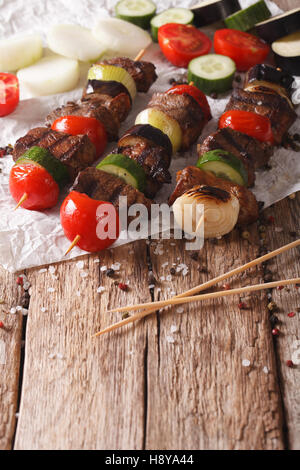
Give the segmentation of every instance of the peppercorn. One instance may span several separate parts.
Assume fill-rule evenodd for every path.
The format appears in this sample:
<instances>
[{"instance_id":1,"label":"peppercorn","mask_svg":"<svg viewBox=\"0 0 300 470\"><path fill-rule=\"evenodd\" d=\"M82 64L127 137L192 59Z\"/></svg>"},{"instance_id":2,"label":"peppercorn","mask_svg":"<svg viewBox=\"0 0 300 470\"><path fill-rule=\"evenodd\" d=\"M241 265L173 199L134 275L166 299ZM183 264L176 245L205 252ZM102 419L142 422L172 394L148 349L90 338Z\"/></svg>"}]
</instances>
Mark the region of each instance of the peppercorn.
<instances>
[{"instance_id":1,"label":"peppercorn","mask_svg":"<svg viewBox=\"0 0 300 470\"><path fill-rule=\"evenodd\" d=\"M291 318L295 317L296 313L294 312L290 312L289 314L288 312L288 317Z\"/></svg>"},{"instance_id":2,"label":"peppercorn","mask_svg":"<svg viewBox=\"0 0 300 470\"><path fill-rule=\"evenodd\" d=\"M127 319L125 318L129 318L130 314L129 316L129 312L124 312L122 315L122 320Z\"/></svg>"},{"instance_id":3,"label":"peppercorn","mask_svg":"<svg viewBox=\"0 0 300 470\"><path fill-rule=\"evenodd\" d=\"M198 259L198 252L194 251L196 252L192 252L190 255L191 258L195 261L199 260Z\"/></svg>"},{"instance_id":4,"label":"peppercorn","mask_svg":"<svg viewBox=\"0 0 300 470\"><path fill-rule=\"evenodd\" d=\"M114 269L110 268L106 271L106 276L111 277L113 277L115 273Z\"/></svg>"},{"instance_id":5,"label":"peppercorn","mask_svg":"<svg viewBox=\"0 0 300 470\"><path fill-rule=\"evenodd\" d=\"M174 267L173 266L170 270L170 274L173 275L177 274L176 273L176 271Z\"/></svg>"},{"instance_id":6,"label":"peppercorn","mask_svg":"<svg viewBox=\"0 0 300 470\"><path fill-rule=\"evenodd\" d=\"M119 283L118 286L121 290L126 291L128 290L128 286L124 283Z\"/></svg>"},{"instance_id":7,"label":"peppercorn","mask_svg":"<svg viewBox=\"0 0 300 470\"><path fill-rule=\"evenodd\" d=\"M246 309L247 307L245 303L244 302L240 302L238 305L239 309Z\"/></svg>"},{"instance_id":8,"label":"peppercorn","mask_svg":"<svg viewBox=\"0 0 300 470\"><path fill-rule=\"evenodd\" d=\"M16 281L17 285L23 286L23 277L18 276Z\"/></svg>"},{"instance_id":9,"label":"peppercorn","mask_svg":"<svg viewBox=\"0 0 300 470\"><path fill-rule=\"evenodd\" d=\"M289 368L292 368L294 365L292 361L293 360L288 360L287 359L286 364Z\"/></svg>"},{"instance_id":10,"label":"peppercorn","mask_svg":"<svg viewBox=\"0 0 300 470\"><path fill-rule=\"evenodd\" d=\"M231 289L230 284L227 283L222 286L224 290L230 290Z\"/></svg>"},{"instance_id":11,"label":"peppercorn","mask_svg":"<svg viewBox=\"0 0 300 470\"><path fill-rule=\"evenodd\" d=\"M274 328L273 330L272 328L272 334L273 336L277 336L281 333L280 332L278 328Z\"/></svg>"},{"instance_id":12,"label":"peppercorn","mask_svg":"<svg viewBox=\"0 0 300 470\"><path fill-rule=\"evenodd\" d=\"M249 240L250 236L250 235L249 231L243 231L242 234L242 238L248 240Z\"/></svg>"}]
</instances>

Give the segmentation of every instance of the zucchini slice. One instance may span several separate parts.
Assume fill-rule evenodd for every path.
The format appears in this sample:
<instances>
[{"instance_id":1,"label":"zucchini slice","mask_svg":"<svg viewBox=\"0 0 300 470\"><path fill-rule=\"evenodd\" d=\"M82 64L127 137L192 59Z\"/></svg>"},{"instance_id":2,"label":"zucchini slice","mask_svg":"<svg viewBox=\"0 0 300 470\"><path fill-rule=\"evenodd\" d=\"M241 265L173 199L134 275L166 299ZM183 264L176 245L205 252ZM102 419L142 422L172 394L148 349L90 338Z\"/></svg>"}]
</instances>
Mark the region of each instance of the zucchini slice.
<instances>
[{"instance_id":1,"label":"zucchini slice","mask_svg":"<svg viewBox=\"0 0 300 470\"><path fill-rule=\"evenodd\" d=\"M22 164L31 164L33 163L46 169L60 187L62 187L69 181L69 177L67 169L65 165L59 160L54 157L47 149L37 146L33 146L28 150L16 161L15 165Z\"/></svg>"},{"instance_id":2,"label":"zucchini slice","mask_svg":"<svg viewBox=\"0 0 300 470\"><path fill-rule=\"evenodd\" d=\"M106 157L98 164L96 168L108 173L112 174L124 180L128 184L132 186L142 192L145 190L146 184L146 176L144 171L142 167L128 156L121 154L111 154Z\"/></svg>"},{"instance_id":3,"label":"zucchini slice","mask_svg":"<svg viewBox=\"0 0 300 470\"><path fill-rule=\"evenodd\" d=\"M123 68L111 65L98 64L94 64L89 70L88 75L88 80L91 80L114 81L118 82L124 85L130 94L132 100L134 100L137 92L135 83L131 75Z\"/></svg>"},{"instance_id":4,"label":"zucchini slice","mask_svg":"<svg viewBox=\"0 0 300 470\"><path fill-rule=\"evenodd\" d=\"M218 177L228 180L243 186L247 186L248 178L247 170L241 161L235 156L229 152L221 149L211 151L207 152L200 157L198 161L196 166L201 169L205 171L209 171L213 173Z\"/></svg>"},{"instance_id":5,"label":"zucchini slice","mask_svg":"<svg viewBox=\"0 0 300 470\"><path fill-rule=\"evenodd\" d=\"M231 15L224 20L225 23L228 28L244 31L251 29L256 24L267 19L271 16L271 13L263 0L259 0L259 1L242 10L239 11Z\"/></svg>"},{"instance_id":6,"label":"zucchini slice","mask_svg":"<svg viewBox=\"0 0 300 470\"><path fill-rule=\"evenodd\" d=\"M218 54L209 54L195 58L189 63L188 70L188 81L193 83L206 94L209 94L213 92L225 92L231 88L234 76L236 70L236 66L233 60L226 56Z\"/></svg>"},{"instance_id":7,"label":"zucchini slice","mask_svg":"<svg viewBox=\"0 0 300 470\"><path fill-rule=\"evenodd\" d=\"M271 18L265 21L263 21L255 25L256 30L259 36L267 42L271 43L277 39L292 33L299 30L300 24L300 7L299 7Z\"/></svg>"},{"instance_id":8,"label":"zucchini slice","mask_svg":"<svg viewBox=\"0 0 300 470\"><path fill-rule=\"evenodd\" d=\"M194 24L197 26L203 26L211 24L218 21L222 20L232 14L241 9L240 4L238 0L206 0L192 7L191 10L194 14Z\"/></svg>"},{"instance_id":9,"label":"zucchini slice","mask_svg":"<svg viewBox=\"0 0 300 470\"><path fill-rule=\"evenodd\" d=\"M148 29L150 26L150 21L156 13L156 5L150 0L120 0L115 7L115 11L116 17L132 23L144 29Z\"/></svg>"},{"instance_id":10,"label":"zucchini slice","mask_svg":"<svg viewBox=\"0 0 300 470\"><path fill-rule=\"evenodd\" d=\"M150 22L151 26L151 30L152 36L154 41L158 42L158 29L165 24L169 23L192 24L194 19L194 15L192 11L188 9L184 8L171 8L164 11L153 17Z\"/></svg>"}]
</instances>

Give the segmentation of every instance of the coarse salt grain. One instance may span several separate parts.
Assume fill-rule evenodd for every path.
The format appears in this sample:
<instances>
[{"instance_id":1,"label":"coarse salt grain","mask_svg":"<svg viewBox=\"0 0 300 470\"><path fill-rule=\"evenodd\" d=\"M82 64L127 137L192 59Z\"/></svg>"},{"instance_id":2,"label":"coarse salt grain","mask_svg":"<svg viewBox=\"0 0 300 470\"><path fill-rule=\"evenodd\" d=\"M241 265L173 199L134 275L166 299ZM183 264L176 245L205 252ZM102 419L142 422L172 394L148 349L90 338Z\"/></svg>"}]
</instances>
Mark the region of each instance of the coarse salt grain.
<instances>
[{"instance_id":1,"label":"coarse salt grain","mask_svg":"<svg viewBox=\"0 0 300 470\"><path fill-rule=\"evenodd\" d=\"M49 359L53 359L57 356L53 353L51 353L48 355Z\"/></svg>"},{"instance_id":2,"label":"coarse salt grain","mask_svg":"<svg viewBox=\"0 0 300 470\"><path fill-rule=\"evenodd\" d=\"M23 284L23 288L25 291L29 291L28 290L31 286L30 282L29 281L25 281Z\"/></svg>"},{"instance_id":3,"label":"coarse salt grain","mask_svg":"<svg viewBox=\"0 0 300 470\"><path fill-rule=\"evenodd\" d=\"M107 271L107 266L101 266L100 271L103 272Z\"/></svg>"},{"instance_id":4,"label":"coarse salt grain","mask_svg":"<svg viewBox=\"0 0 300 470\"><path fill-rule=\"evenodd\" d=\"M167 337L166 335L166 339L168 343L174 344L175 342L175 340L173 336L168 335Z\"/></svg>"},{"instance_id":5,"label":"coarse salt grain","mask_svg":"<svg viewBox=\"0 0 300 470\"><path fill-rule=\"evenodd\" d=\"M100 263L100 259L94 259L94 263L96 264L97 262L99 264Z\"/></svg>"},{"instance_id":6,"label":"coarse salt grain","mask_svg":"<svg viewBox=\"0 0 300 470\"><path fill-rule=\"evenodd\" d=\"M56 267L52 266L49 266L49 270L50 274L54 274L56 271Z\"/></svg>"},{"instance_id":7,"label":"coarse salt grain","mask_svg":"<svg viewBox=\"0 0 300 470\"><path fill-rule=\"evenodd\" d=\"M42 313L44 313L48 310L44 307L42 307L41 310Z\"/></svg>"},{"instance_id":8,"label":"coarse salt grain","mask_svg":"<svg viewBox=\"0 0 300 470\"><path fill-rule=\"evenodd\" d=\"M105 288L103 286L99 286L97 289L97 293L101 293L105 291Z\"/></svg>"},{"instance_id":9,"label":"coarse salt grain","mask_svg":"<svg viewBox=\"0 0 300 470\"><path fill-rule=\"evenodd\" d=\"M22 306L17 306L16 309L16 311L20 312L21 310L22 312Z\"/></svg>"},{"instance_id":10,"label":"coarse salt grain","mask_svg":"<svg viewBox=\"0 0 300 470\"><path fill-rule=\"evenodd\" d=\"M84 261L80 260L82 261L78 261L76 264L76 267L80 270L82 270L84 267Z\"/></svg>"},{"instance_id":11,"label":"coarse salt grain","mask_svg":"<svg viewBox=\"0 0 300 470\"><path fill-rule=\"evenodd\" d=\"M117 262L117 263L112 264L111 269L113 269L115 271L119 271L121 266L121 263Z\"/></svg>"},{"instance_id":12,"label":"coarse salt grain","mask_svg":"<svg viewBox=\"0 0 300 470\"><path fill-rule=\"evenodd\" d=\"M81 297L81 292L78 290L76 293L77 298L78 297Z\"/></svg>"},{"instance_id":13,"label":"coarse salt grain","mask_svg":"<svg viewBox=\"0 0 300 470\"><path fill-rule=\"evenodd\" d=\"M163 281L165 281L165 276L160 276L160 280Z\"/></svg>"},{"instance_id":14,"label":"coarse salt grain","mask_svg":"<svg viewBox=\"0 0 300 470\"><path fill-rule=\"evenodd\" d=\"M22 314L23 316L27 316L28 314L28 309L23 308L22 310Z\"/></svg>"},{"instance_id":15,"label":"coarse salt grain","mask_svg":"<svg viewBox=\"0 0 300 470\"><path fill-rule=\"evenodd\" d=\"M171 334L172 333L174 333L178 332L178 327L176 325L172 325L170 329Z\"/></svg>"},{"instance_id":16,"label":"coarse salt grain","mask_svg":"<svg viewBox=\"0 0 300 470\"><path fill-rule=\"evenodd\" d=\"M300 365L300 349L295 350L292 354L291 359L294 365Z\"/></svg>"},{"instance_id":17,"label":"coarse salt grain","mask_svg":"<svg viewBox=\"0 0 300 470\"><path fill-rule=\"evenodd\" d=\"M55 291L56 290L52 287L49 287L47 290L48 293L54 293Z\"/></svg>"},{"instance_id":18,"label":"coarse salt grain","mask_svg":"<svg viewBox=\"0 0 300 470\"><path fill-rule=\"evenodd\" d=\"M83 271L80 273L80 277L83 278L87 278L89 274L87 272Z\"/></svg>"},{"instance_id":19,"label":"coarse salt grain","mask_svg":"<svg viewBox=\"0 0 300 470\"><path fill-rule=\"evenodd\" d=\"M39 270L39 274L40 272L41 274L47 272L47 269L45 268L43 268Z\"/></svg>"},{"instance_id":20,"label":"coarse salt grain","mask_svg":"<svg viewBox=\"0 0 300 470\"><path fill-rule=\"evenodd\" d=\"M176 312L180 314L184 312L184 308L182 307L180 307L176 309Z\"/></svg>"},{"instance_id":21,"label":"coarse salt grain","mask_svg":"<svg viewBox=\"0 0 300 470\"><path fill-rule=\"evenodd\" d=\"M170 282L172 281L172 276L171 275L167 275L166 278L167 281Z\"/></svg>"},{"instance_id":22,"label":"coarse salt grain","mask_svg":"<svg viewBox=\"0 0 300 470\"><path fill-rule=\"evenodd\" d=\"M242 364L242 366L247 367L249 367L251 363L250 362L248 359L243 359Z\"/></svg>"},{"instance_id":23,"label":"coarse salt grain","mask_svg":"<svg viewBox=\"0 0 300 470\"><path fill-rule=\"evenodd\" d=\"M263 368L263 372L266 374L270 373L269 372L268 366L267 368L266 366Z\"/></svg>"},{"instance_id":24,"label":"coarse salt grain","mask_svg":"<svg viewBox=\"0 0 300 470\"><path fill-rule=\"evenodd\" d=\"M154 284L150 284L148 287L150 288L148 289L154 289L155 287L155 285Z\"/></svg>"},{"instance_id":25,"label":"coarse salt grain","mask_svg":"<svg viewBox=\"0 0 300 470\"><path fill-rule=\"evenodd\" d=\"M12 314L16 314L17 311L16 308L15 309L14 307L10 309L10 313Z\"/></svg>"},{"instance_id":26,"label":"coarse salt grain","mask_svg":"<svg viewBox=\"0 0 300 470\"><path fill-rule=\"evenodd\" d=\"M292 344L292 349L296 349L300 348L300 340L295 340Z\"/></svg>"},{"instance_id":27,"label":"coarse salt grain","mask_svg":"<svg viewBox=\"0 0 300 470\"><path fill-rule=\"evenodd\" d=\"M167 262L163 263L161 267L163 268L167 266L168 266L168 264L170 263Z\"/></svg>"}]
</instances>

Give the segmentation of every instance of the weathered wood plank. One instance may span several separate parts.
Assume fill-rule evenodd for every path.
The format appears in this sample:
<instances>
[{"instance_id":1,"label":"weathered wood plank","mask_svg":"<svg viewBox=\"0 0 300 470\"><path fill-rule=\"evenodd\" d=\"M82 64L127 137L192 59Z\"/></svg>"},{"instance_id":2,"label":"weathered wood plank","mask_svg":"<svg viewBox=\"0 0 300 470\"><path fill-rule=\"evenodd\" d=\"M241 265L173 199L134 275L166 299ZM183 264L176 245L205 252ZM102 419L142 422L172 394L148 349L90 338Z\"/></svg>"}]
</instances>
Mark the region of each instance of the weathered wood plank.
<instances>
[{"instance_id":1,"label":"weathered wood plank","mask_svg":"<svg viewBox=\"0 0 300 470\"><path fill-rule=\"evenodd\" d=\"M84 257L85 268L80 270L76 261L60 264L54 273L32 270L29 275L33 285L28 320L26 342L26 355L21 405L15 444L15 449L139 449L143 447L144 433L144 366L146 341L145 330L141 325L128 333L124 332L101 338L90 338L93 333L120 318L104 314L106 308L135 300L137 295L144 301L150 301L148 283L145 241L129 246L101 254L101 264L95 263L96 256ZM114 285L114 279L109 278L100 269L101 265L109 267L116 261L122 262L118 282L130 281L129 292L124 292ZM101 295L96 291L100 285L106 289Z\"/></svg>"},{"instance_id":2,"label":"weathered wood plank","mask_svg":"<svg viewBox=\"0 0 300 470\"><path fill-rule=\"evenodd\" d=\"M22 313L11 314L10 309L22 305L22 287L17 285L15 276L0 268L0 321L4 325L0 330L0 429L0 450L7 450L11 449L15 430L16 420L16 414L18 402L20 361L21 353L22 326L23 320Z\"/></svg>"}]
</instances>

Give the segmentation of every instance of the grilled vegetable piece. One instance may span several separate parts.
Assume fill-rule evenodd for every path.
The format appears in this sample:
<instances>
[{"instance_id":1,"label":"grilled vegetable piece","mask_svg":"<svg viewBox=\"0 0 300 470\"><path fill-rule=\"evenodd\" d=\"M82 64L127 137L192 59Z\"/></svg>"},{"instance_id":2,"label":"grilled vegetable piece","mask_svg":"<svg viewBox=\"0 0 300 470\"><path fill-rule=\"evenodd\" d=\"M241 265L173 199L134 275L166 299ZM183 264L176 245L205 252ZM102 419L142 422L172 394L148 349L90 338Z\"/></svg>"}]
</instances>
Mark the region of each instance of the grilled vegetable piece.
<instances>
[{"instance_id":1,"label":"grilled vegetable piece","mask_svg":"<svg viewBox=\"0 0 300 470\"><path fill-rule=\"evenodd\" d=\"M198 103L200 106L205 116L205 119L208 121L212 118L209 104L205 95L200 89L193 85L187 85L181 84L183 85L176 85L172 87L168 90L165 92L168 94L183 94L185 93L192 96Z\"/></svg>"},{"instance_id":2,"label":"grilled vegetable piece","mask_svg":"<svg viewBox=\"0 0 300 470\"><path fill-rule=\"evenodd\" d=\"M100 61L97 63L102 64L115 65L115 66L124 68L131 76L135 82L136 86L138 92L147 92L151 86L155 81L157 79L157 75L155 69L155 65L149 62L143 61L135 61L130 59L126 57L118 57L107 60Z\"/></svg>"},{"instance_id":3,"label":"grilled vegetable piece","mask_svg":"<svg viewBox=\"0 0 300 470\"><path fill-rule=\"evenodd\" d=\"M300 18L300 7L288 11L273 17L269 19L256 24L256 30L259 36L269 43L271 43L277 39L284 36L292 33L299 30Z\"/></svg>"},{"instance_id":4,"label":"grilled vegetable piece","mask_svg":"<svg viewBox=\"0 0 300 470\"><path fill-rule=\"evenodd\" d=\"M120 116L125 116L128 112L128 96L125 94L121 96L119 94L115 99L107 95L100 95L88 97L84 101L73 102L69 102L61 107L58 108L49 114L46 119L46 125L51 126L54 121L60 117L72 115L91 117L95 118L101 122L106 130L107 136L109 141L117 141L120 124Z\"/></svg>"},{"instance_id":5,"label":"grilled vegetable piece","mask_svg":"<svg viewBox=\"0 0 300 470\"><path fill-rule=\"evenodd\" d=\"M282 67L288 72L298 76L300 75L300 31L297 31L278 40L272 43L272 49L274 53L275 59L276 64L280 67Z\"/></svg>"},{"instance_id":6,"label":"grilled vegetable piece","mask_svg":"<svg viewBox=\"0 0 300 470\"><path fill-rule=\"evenodd\" d=\"M14 147L12 155L15 162L19 158L29 149L34 146L36 146L48 149L52 156L61 161L67 168L70 179L72 182L74 180L79 171L95 162L96 158L96 151L95 147L86 135L71 136L67 134L62 133L43 127L36 127L38 128L31 129L25 136L18 139Z\"/></svg>"},{"instance_id":7,"label":"grilled vegetable piece","mask_svg":"<svg viewBox=\"0 0 300 470\"><path fill-rule=\"evenodd\" d=\"M260 0L255 3L244 9L238 11L227 17L224 21L227 27L230 28L243 31L246 31L250 29L259 22L265 21L267 19L271 16L271 13L263 0Z\"/></svg>"},{"instance_id":8,"label":"grilled vegetable piece","mask_svg":"<svg viewBox=\"0 0 300 470\"><path fill-rule=\"evenodd\" d=\"M244 84L244 88L248 91L263 91L267 92L270 91L275 92L283 96L290 96L294 79L292 75L280 69L267 64L257 64L250 69L247 74L245 78Z\"/></svg>"},{"instance_id":9,"label":"grilled vegetable piece","mask_svg":"<svg viewBox=\"0 0 300 470\"><path fill-rule=\"evenodd\" d=\"M107 99L105 100L116 98L118 99L111 101L113 102L117 101L118 102L120 117L120 121L125 120L131 108L132 100L129 92L125 86L119 82L113 81L108 81L96 80L88 80L86 85L83 91L82 98L83 101L87 99L88 100L92 98L101 99L104 95ZM119 104L120 101L124 103L121 107ZM109 105L106 101L106 106L110 107ZM127 94L127 98L123 96Z\"/></svg>"},{"instance_id":10,"label":"grilled vegetable piece","mask_svg":"<svg viewBox=\"0 0 300 470\"><path fill-rule=\"evenodd\" d=\"M168 157L165 162L166 166L169 167L171 159L172 153L172 145L170 140L166 134L159 129L148 124L138 124L129 129L120 139L118 143L118 147L123 147L132 145L133 146L143 140L153 145L161 147L165 150Z\"/></svg>"},{"instance_id":11,"label":"grilled vegetable piece","mask_svg":"<svg viewBox=\"0 0 300 470\"><path fill-rule=\"evenodd\" d=\"M189 94L177 94L155 93L149 103L149 108L159 109L173 119L179 124L182 134L181 150L187 150L191 145L197 141L206 123L205 115L197 101Z\"/></svg>"},{"instance_id":12,"label":"grilled vegetable piece","mask_svg":"<svg viewBox=\"0 0 300 470\"><path fill-rule=\"evenodd\" d=\"M172 205L176 199L189 190L196 186L201 185L216 187L225 191L227 191L236 196L240 204L240 210L238 218L238 225L245 225L250 224L257 220L259 211L256 199L253 193L245 187L224 179L218 178L210 172L206 172L198 168L192 166L188 166L177 173L177 185L169 200L169 204Z\"/></svg>"},{"instance_id":13,"label":"grilled vegetable piece","mask_svg":"<svg viewBox=\"0 0 300 470\"><path fill-rule=\"evenodd\" d=\"M146 182L146 176L142 167L136 162L125 155L121 154L110 154L101 161L97 166L97 168L110 174L115 175L124 180L126 183L143 192L145 190Z\"/></svg>"},{"instance_id":14,"label":"grilled vegetable piece","mask_svg":"<svg viewBox=\"0 0 300 470\"><path fill-rule=\"evenodd\" d=\"M134 188L130 185L126 184L122 179L94 167L89 167L79 173L70 191L77 191L81 193L84 193L92 199L110 202L114 205L117 210L119 210L119 196L127 196L127 203L129 207L137 203L145 205L150 217L151 205L151 201L145 197L143 193Z\"/></svg>"},{"instance_id":15,"label":"grilled vegetable piece","mask_svg":"<svg viewBox=\"0 0 300 470\"><path fill-rule=\"evenodd\" d=\"M222 114L219 120L219 128L225 128L229 127L233 129L248 135L260 141L268 144L273 145L274 141L273 134L271 127L271 123L268 117L259 115L259 114L253 112L240 110L229 110Z\"/></svg>"},{"instance_id":16,"label":"grilled vegetable piece","mask_svg":"<svg viewBox=\"0 0 300 470\"><path fill-rule=\"evenodd\" d=\"M199 185L192 188L176 199L173 205L174 218L179 227L186 232L199 237L210 238L214 238L222 236L233 230L237 222L240 206L238 198L232 193L219 188L205 185ZM198 204L204 206L204 224L201 220L201 216L197 215L196 208Z\"/></svg>"},{"instance_id":17,"label":"grilled vegetable piece","mask_svg":"<svg viewBox=\"0 0 300 470\"><path fill-rule=\"evenodd\" d=\"M237 109L254 112L261 115L269 118L271 122L275 144L280 144L284 135L296 119L297 116L295 112L288 103L286 99L276 94L272 94L246 91L240 88L234 89L230 99L226 107L225 111Z\"/></svg>"},{"instance_id":18,"label":"grilled vegetable piece","mask_svg":"<svg viewBox=\"0 0 300 470\"><path fill-rule=\"evenodd\" d=\"M194 15L194 24L197 26L204 26L222 20L228 16L232 14L241 8L238 0L206 0L190 8Z\"/></svg>"},{"instance_id":19,"label":"grilled vegetable piece","mask_svg":"<svg viewBox=\"0 0 300 470\"><path fill-rule=\"evenodd\" d=\"M116 4L115 9L116 17L132 23L144 29L149 29L150 21L155 14L156 10L156 5L150 0L121 0Z\"/></svg>"},{"instance_id":20,"label":"grilled vegetable piece","mask_svg":"<svg viewBox=\"0 0 300 470\"><path fill-rule=\"evenodd\" d=\"M111 82L109 81L115 81L121 83L127 89L130 94L132 101L135 97L137 91L135 83L131 75L123 68L114 66L114 65L95 64L89 69L88 76L88 80L98 80Z\"/></svg>"},{"instance_id":21,"label":"grilled vegetable piece","mask_svg":"<svg viewBox=\"0 0 300 470\"><path fill-rule=\"evenodd\" d=\"M202 155L208 151L215 150L221 148L231 153L241 160L246 167L248 174L248 184L250 184L249 178L254 181L251 175L253 172L253 167L256 169L262 167L267 164L274 151L273 147L267 144L261 142L245 134L230 128L223 128L207 136L203 142L198 144L197 150L199 155Z\"/></svg>"},{"instance_id":22,"label":"grilled vegetable piece","mask_svg":"<svg viewBox=\"0 0 300 470\"><path fill-rule=\"evenodd\" d=\"M235 183L245 186L247 186L248 178L248 174L246 169L242 161L229 152L225 151L221 149L211 151L207 152L200 157L198 161L196 166L201 169L205 171L210 171L216 175L217 177L226 179Z\"/></svg>"},{"instance_id":23,"label":"grilled vegetable piece","mask_svg":"<svg viewBox=\"0 0 300 470\"><path fill-rule=\"evenodd\" d=\"M154 41L158 42L158 31L160 27L166 24L171 23L175 23L188 25L193 23L194 15L192 11L186 8L172 8L163 11L151 19L151 30L152 36Z\"/></svg>"},{"instance_id":24,"label":"grilled vegetable piece","mask_svg":"<svg viewBox=\"0 0 300 470\"><path fill-rule=\"evenodd\" d=\"M192 60L188 66L188 81L194 82L196 86L206 94L209 94L213 92L225 92L231 88L236 68L234 61L230 58L224 55L218 54L208 54Z\"/></svg>"}]
</instances>

